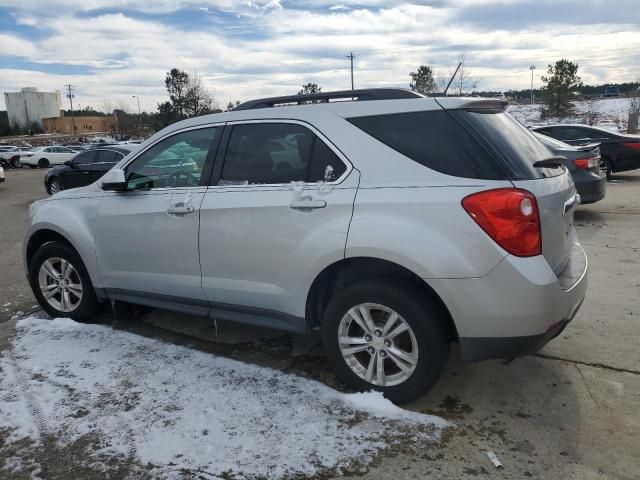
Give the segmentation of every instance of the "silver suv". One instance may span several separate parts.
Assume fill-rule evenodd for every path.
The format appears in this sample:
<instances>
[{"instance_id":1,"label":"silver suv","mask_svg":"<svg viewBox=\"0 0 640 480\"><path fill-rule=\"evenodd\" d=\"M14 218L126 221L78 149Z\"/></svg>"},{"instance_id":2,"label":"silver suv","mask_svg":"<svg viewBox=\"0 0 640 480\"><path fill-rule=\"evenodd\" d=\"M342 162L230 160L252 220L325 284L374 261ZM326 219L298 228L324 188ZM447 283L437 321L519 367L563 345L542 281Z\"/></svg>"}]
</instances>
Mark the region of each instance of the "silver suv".
<instances>
[{"instance_id":1,"label":"silver suv","mask_svg":"<svg viewBox=\"0 0 640 480\"><path fill-rule=\"evenodd\" d=\"M587 261L573 226L573 214L579 199L567 169L529 132L504 112L504 101L460 98L426 98L405 90L379 89L264 99L244 103L235 111L189 119L165 128L116 165L99 181L86 187L64 191L32 205L24 247L24 261L35 296L47 313L87 322L106 301L122 301L295 332L321 329L326 353L338 377L352 388L380 390L396 403L414 400L433 386L446 364L451 341L459 342L465 361L513 357L534 352L562 331L585 298Z\"/></svg>"}]
</instances>

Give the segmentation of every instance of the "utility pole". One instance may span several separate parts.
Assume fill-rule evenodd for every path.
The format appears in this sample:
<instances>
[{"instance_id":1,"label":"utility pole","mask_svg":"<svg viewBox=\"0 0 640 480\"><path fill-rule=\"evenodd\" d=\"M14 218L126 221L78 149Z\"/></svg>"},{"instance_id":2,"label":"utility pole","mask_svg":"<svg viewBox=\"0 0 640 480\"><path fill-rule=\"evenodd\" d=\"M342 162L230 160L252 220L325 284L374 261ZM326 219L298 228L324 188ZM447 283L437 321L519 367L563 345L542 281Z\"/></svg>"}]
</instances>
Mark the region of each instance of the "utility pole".
<instances>
[{"instance_id":1,"label":"utility pole","mask_svg":"<svg viewBox=\"0 0 640 480\"><path fill-rule=\"evenodd\" d=\"M135 95L132 95L132 98L136 98L137 100L138 109L139 113L139 129L141 132L142 127L141 122L141 113L139 96Z\"/></svg>"},{"instance_id":2,"label":"utility pole","mask_svg":"<svg viewBox=\"0 0 640 480\"><path fill-rule=\"evenodd\" d=\"M531 71L531 104L535 103L534 102L533 89L533 84L534 70L536 69L535 65L532 65L529 67Z\"/></svg>"},{"instance_id":3,"label":"utility pole","mask_svg":"<svg viewBox=\"0 0 640 480\"><path fill-rule=\"evenodd\" d=\"M70 84L66 84L68 85L64 85L68 88L67 98L69 98L70 102L71 111L72 127L72 134L75 135L75 124L74 119L73 100L74 96L73 92L74 86Z\"/></svg>"},{"instance_id":4,"label":"utility pole","mask_svg":"<svg viewBox=\"0 0 640 480\"><path fill-rule=\"evenodd\" d=\"M351 84L351 90L354 90L354 80L353 67L353 63L355 56L352 51L351 53L345 57L350 59Z\"/></svg>"}]
</instances>

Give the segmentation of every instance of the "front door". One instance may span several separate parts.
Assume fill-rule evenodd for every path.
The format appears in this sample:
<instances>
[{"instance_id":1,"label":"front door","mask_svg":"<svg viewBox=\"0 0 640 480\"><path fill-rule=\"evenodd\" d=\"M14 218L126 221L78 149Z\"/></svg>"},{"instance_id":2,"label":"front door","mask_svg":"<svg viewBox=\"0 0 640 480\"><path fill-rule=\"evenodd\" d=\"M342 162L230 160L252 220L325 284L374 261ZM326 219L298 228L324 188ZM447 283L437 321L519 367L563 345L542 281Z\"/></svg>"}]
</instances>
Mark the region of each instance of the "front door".
<instances>
[{"instance_id":1,"label":"front door","mask_svg":"<svg viewBox=\"0 0 640 480\"><path fill-rule=\"evenodd\" d=\"M222 127L209 126L175 133L159 141L134 158L125 168L129 191L123 192L107 192L101 200L95 230L97 260L103 284L111 298L127 299L132 296L138 299L150 299L154 305L170 307L176 303L193 307L195 313L207 312L206 303L201 284L198 244L199 210L206 190L205 167L215 154Z\"/></svg>"},{"instance_id":2,"label":"front door","mask_svg":"<svg viewBox=\"0 0 640 480\"><path fill-rule=\"evenodd\" d=\"M226 128L231 129L225 154L219 153L214 171L214 184L207 192L201 208L200 242L203 291L212 304L214 315L232 320L242 313L244 321L296 330L303 328L306 296L310 275L322 269L319 265L327 265L344 257L344 248L358 182L358 172L351 169L345 159L314 131L302 124L291 122L263 122L237 124Z\"/></svg>"}]
</instances>

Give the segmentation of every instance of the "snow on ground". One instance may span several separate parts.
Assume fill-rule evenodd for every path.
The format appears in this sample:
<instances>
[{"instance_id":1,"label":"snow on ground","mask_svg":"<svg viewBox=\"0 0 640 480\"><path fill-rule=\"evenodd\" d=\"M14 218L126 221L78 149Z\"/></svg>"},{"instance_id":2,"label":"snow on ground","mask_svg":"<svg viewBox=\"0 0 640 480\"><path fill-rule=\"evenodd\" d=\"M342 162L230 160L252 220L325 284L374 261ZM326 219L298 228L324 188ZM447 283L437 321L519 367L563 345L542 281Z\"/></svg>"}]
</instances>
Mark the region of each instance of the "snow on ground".
<instances>
[{"instance_id":1,"label":"snow on ground","mask_svg":"<svg viewBox=\"0 0 640 480\"><path fill-rule=\"evenodd\" d=\"M10 431L7 441L11 443L29 439L37 445L52 434L60 446L96 433L101 440L89 463L107 455L123 455L137 460L139 465L151 464L154 476L170 478L183 469L217 475L232 472L240 478L312 475L328 471L335 473L353 464L366 464L389 445L408 438L424 449L424 442L439 441L440 431L450 425L440 418L406 411L395 406L377 393L342 394L321 383L270 369L248 364L98 325L80 324L68 319L47 320L34 316L18 321L16 335L0 359L0 431ZM22 460L13 457L0 466L0 472L20 469Z\"/></svg>"},{"instance_id":2,"label":"snow on ground","mask_svg":"<svg viewBox=\"0 0 640 480\"><path fill-rule=\"evenodd\" d=\"M563 118L551 117L542 120L540 115L543 104L512 104L506 109L510 114L525 126L529 126L552 123L585 123L585 116L587 113L596 114L597 119L595 124L602 127L617 130L626 128L630 106L631 98L622 97L612 98L598 98L573 102L573 113Z\"/></svg>"}]
</instances>

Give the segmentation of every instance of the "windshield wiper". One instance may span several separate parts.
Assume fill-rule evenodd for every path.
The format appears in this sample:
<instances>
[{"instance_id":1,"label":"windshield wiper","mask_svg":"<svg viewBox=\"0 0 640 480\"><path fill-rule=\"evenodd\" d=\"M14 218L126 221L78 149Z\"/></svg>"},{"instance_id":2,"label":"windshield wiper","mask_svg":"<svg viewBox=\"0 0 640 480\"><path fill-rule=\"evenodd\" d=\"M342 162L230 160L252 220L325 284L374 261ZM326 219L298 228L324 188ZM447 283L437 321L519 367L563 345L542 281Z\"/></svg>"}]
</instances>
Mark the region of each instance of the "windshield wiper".
<instances>
[{"instance_id":1,"label":"windshield wiper","mask_svg":"<svg viewBox=\"0 0 640 480\"><path fill-rule=\"evenodd\" d=\"M552 156L547 158L537 161L533 163L533 167L540 168L557 168L562 166L567 159L563 156Z\"/></svg>"}]
</instances>

